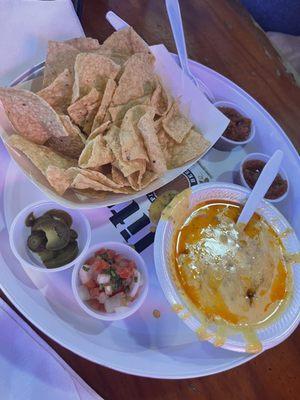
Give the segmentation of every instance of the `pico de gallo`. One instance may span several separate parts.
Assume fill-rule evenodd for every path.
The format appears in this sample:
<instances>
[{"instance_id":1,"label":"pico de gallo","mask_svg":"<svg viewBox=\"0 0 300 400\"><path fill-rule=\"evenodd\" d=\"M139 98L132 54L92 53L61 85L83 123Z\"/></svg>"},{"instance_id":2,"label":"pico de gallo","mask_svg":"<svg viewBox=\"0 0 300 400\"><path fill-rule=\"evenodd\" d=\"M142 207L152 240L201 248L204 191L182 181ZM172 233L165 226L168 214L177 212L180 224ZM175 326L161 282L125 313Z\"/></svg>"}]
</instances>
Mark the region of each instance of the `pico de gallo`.
<instances>
[{"instance_id":1,"label":"pico de gallo","mask_svg":"<svg viewBox=\"0 0 300 400\"><path fill-rule=\"evenodd\" d=\"M125 311L124 307L128 307L133 300L138 296L139 290L142 284L142 277L136 266L135 262L126 258L122 255L111 249L102 248L95 252L93 256L86 261L79 271L79 277L81 284L78 289L81 299L87 302L89 306L96 310L109 313Z\"/></svg>"}]
</instances>

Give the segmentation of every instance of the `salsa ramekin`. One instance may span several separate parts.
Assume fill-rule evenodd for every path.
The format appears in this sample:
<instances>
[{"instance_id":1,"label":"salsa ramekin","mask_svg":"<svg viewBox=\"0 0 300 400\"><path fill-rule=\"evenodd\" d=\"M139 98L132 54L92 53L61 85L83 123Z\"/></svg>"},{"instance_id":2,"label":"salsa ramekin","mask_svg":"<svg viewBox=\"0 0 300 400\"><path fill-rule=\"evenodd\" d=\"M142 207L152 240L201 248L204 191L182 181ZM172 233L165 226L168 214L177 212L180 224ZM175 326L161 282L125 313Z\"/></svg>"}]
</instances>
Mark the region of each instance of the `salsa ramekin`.
<instances>
[{"instance_id":1,"label":"salsa ramekin","mask_svg":"<svg viewBox=\"0 0 300 400\"><path fill-rule=\"evenodd\" d=\"M107 321L114 321L123 319L128 317L137 311L143 303L148 293L149 281L147 267L143 259L139 253L130 246L126 244L118 242L98 242L98 243L90 247L87 252L78 259L72 273L72 288L75 299L79 305L86 313L95 318ZM131 260L135 262L138 270L141 273L143 282L139 290L138 297L129 305L127 310L120 312L109 313L95 310L86 303L80 296L78 289L80 285L79 276L79 271L82 267L87 259L94 255L94 252L103 248L105 248L113 250Z\"/></svg>"}]
</instances>

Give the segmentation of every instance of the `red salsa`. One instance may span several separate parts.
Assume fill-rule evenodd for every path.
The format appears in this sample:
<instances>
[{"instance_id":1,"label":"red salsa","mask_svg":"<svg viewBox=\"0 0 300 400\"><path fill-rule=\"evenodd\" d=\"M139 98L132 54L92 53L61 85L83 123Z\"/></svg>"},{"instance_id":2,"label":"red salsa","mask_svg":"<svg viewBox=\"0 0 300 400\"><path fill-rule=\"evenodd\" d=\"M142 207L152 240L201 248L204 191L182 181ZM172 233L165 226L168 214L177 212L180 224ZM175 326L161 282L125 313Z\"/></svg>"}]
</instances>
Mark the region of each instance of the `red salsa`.
<instances>
[{"instance_id":1,"label":"red salsa","mask_svg":"<svg viewBox=\"0 0 300 400\"><path fill-rule=\"evenodd\" d=\"M243 165L242 169L245 180L251 189L253 188L256 182L266 163L261 160L247 160ZM277 175L265 196L265 198L270 199L276 199L280 197L287 191L288 185L286 180L282 178L280 174Z\"/></svg>"},{"instance_id":2,"label":"red salsa","mask_svg":"<svg viewBox=\"0 0 300 400\"><path fill-rule=\"evenodd\" d=\"M136 297L142 284L141 275L137 268L135 262L126 258L122 255L110 249L102 248L95 252L93 256L86 261L79 271L79 277L81 284L78 289L81 299L87 302L94 310L105 311L110 313L119 311L121 307L127 307Z\"/></svg>"},{"instance_id":3,"label":"red salsa","mask_svg":"<svg viewBox=\"0 0 300 400\"><path fill-rule=\"evenodd\" d=\"M223 136L229 139L238 142L246 141L249 137L251 132L251 123L252 125L251 119L247 118L242 115L236 110L232 108L226 107L219 107L219 110L231 121L223 134Z\"/></svg>"}]
</instances>

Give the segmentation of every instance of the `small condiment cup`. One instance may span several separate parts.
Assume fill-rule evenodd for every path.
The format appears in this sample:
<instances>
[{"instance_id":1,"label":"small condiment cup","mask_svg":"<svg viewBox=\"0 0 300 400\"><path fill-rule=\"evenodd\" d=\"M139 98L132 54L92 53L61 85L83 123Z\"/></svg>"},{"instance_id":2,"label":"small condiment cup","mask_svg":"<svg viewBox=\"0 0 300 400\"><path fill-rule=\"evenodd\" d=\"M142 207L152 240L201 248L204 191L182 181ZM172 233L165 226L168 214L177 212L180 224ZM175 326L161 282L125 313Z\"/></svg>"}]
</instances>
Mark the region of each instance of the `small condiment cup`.
<instances>
[{"instance_id":1,"label":"small condiment cup","mask_svg":"<svg viewBox=\"0 0 300 400\"><path fill-rule=\"evenodd\" d=\"M114 321L123 319L128 317L137 311L143 303L148 293L149 281L147 269L145 262L139 253L127 244L116 242L100 242L94 245L83 255L78 259L72 273L72 287L73 293L79 305L86 313L95 318L107 321ZM126 305L127 310L117 312L109 313L95 310L84 301L81 298L78 291L78 287L80 286L79 271L87 260L94 255L95 251L106 248L114 251L128 259L134 261L138 270L141 274L143 283L139 289L138 297L132 301L127 307Z\"/></svg>"},{"instance_id":2,"label":"small condiment cup","mask_svg":"<svg viewBox=\"0 0 300 400\"><path fill-rule=\"evenodd\" d=\"M91 229L87 218L79 211L63 207L54 202L46 201L41 201L30 205L19 212L14 219L11 225L9 233L9 239L11 248L15 256L24 268L50 273L65 270L73 266L78 258L85 254L90 244L91 238ZM27 240L31 232L31 229L25 225L26 218L32 211L35 217L39 217L50 209L55 209L62 210L68 213L73 218L72 228L77 232L78 236L77 241L79 249L78 256L71 262L60 267L54 268L46 268L39 257L29 250L27 246Z\"/></svg>"},{"instance_id":3,"label":"small condiment cup","mask_svg":"<svg viewBox=\"0 0 300 400\"><path fill-rule=\"evenodd\" d=\"M218 109L222 107L230 108L234 109L240 113L243 116L247 118L251 119L251 127L250 134L247 140L243 141L235 141L228 138L222 135L218 140L214 146L214 148L215 148L222 151L229 151L233 149L234 147L239 146L244 146L252 141L255 135L255 126L252 118L250 118L246 111L238 105L232 102L225 100L223 101L218 101L214 103L214 106L218 108Z\"/></svg>"},{"instance_id":4,"label":"small condiment cup","mask_svg":"<svg viewBox=\"0 0 300 400\"><path fill-rule=\"evenodd\" d=\"M241 161L239 169L239 183L251 190L250 186L248 184L245 179L243 172L243 166L246 161L253 160L258 160L262 161L266 163L270 160L270 156L262 153L250 153ZM265 197L266 200L273 203L277 203L285 199L288 193L289 189L289 180L287 175L284 169L281 167L279 170L279 174L283 179L287 181L287 189L285 193L281 196L275 199L270 199Z\"/></svg>"}]
</instances>

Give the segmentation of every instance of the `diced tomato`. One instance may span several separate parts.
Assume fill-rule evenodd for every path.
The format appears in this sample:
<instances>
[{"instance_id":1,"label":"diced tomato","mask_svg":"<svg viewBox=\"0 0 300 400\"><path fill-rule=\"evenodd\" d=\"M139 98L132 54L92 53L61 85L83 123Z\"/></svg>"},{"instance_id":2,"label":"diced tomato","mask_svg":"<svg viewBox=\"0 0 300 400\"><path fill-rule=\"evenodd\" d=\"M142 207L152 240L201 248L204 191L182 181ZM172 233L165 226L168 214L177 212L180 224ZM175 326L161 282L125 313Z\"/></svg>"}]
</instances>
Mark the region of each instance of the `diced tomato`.
<instances>
[{"instance_id":1,"label":"diced tomato","mask_svg":"<svg viewBox=\"0 0 300 400\"><path fill-rule=\"evenodd\" d=\"M105 261L101 259L96 258L92 265L92 267L96 270L94 271L100 272L104 270L109 268L109 264Z\"/></svg>"},{"instance_id":2,"label":"diced tomato","mask_svg":"<svg viewBox=\"0 0 300 400\"><path fill-rule=\"evenodd\" d=\"M108 255L108 257L112 258L112 259L116 256L116 252L113 250L107 249L106 251Z\"/></svg>"},{"instance_id":3,"label":"diced tomato","mask_svg":"<svg viewBox=\"0 0 300 400\"><path fill-rule=\"evenodd\" d=\"M119 254L117 254L114 258L115 263L117 264L121 262L123 260L123 256Z\"/></svg>"},{"instance_id":4,"label":"diced tomato","mask_svg":"<svg viewBox=\"0 0 300 400\"><path fill-rule=\"evenodd\" d=\"M95 256L99 256L107 253L107 249L103 249L105 248L101 249L95 252Z\"/></svg>"},{"instance_id":5,"label":"diced tomato","mask_svg":"<svg viewBox=\"0 0 300 400\"><path fill-rule=\"evenodd\" d=\"M91 289L90 288L89 292L92 299L95 298L97 298L100 294L100 292L99 287L96 287Z\"/></svg>"},{"instance_id":6,"label":"diced tomato","mask_svg":"<svg viewBox=\"0 0 300 400\"><path fill-rule=\"evenodd\" d=\"M121 259L119 263L118 263L120 267L122 267L126 268L128 265L128 260L124 259L122 259L122 261Z\"/></svg>"},{"instance_id":7,"label":"diced tomato","mask_svg":"<svg viewBox=\"0 0 300 400\"><path fill-rule=\"evenodd\" d=\"M90 265L91 265L95 262L96 258L94 257L92 257L88 259L85 263L85 264Z\"/></svg>"},{"instance_id":8,"label":"diced tomato","mask_svg":"<svg viewBox=\"0 0 300 400\"><path fill-rule=\"evenodd\" d=\"M128 263L128 267L134 269L136 269L136 265L134 261L130 260Z\"/></svg>"},{"instance_id":9,"label":"diced tomato","mask_svg":"<svg viewBox=\"0 0 300 400\"><path fill-rule=\"evenodd\" d=\"M89 301L88 299L88 304L93 308L97 310L100 310L101 308L101 306L99 302L97 301L99 300L94 299L90 299Z\"/></svg>"},{"instance_id":10,"label":"diced tomato","mask_svg":"<svg viewBox=\"0 0 300 400\"><path fill-rule=\"evenodd\" d=\"M97 287L98 286L96 282L92 279L88 281L85 285L88 289L92 289Z\"/></svg>"},{"instance_id":11,"label":"diced tomato","mask_svg":"<svg viewBox=\"0 0 300 400\"><path fill-rule=\"evenodd\" d=\"M123 267L117 266L116 271L120 278L125 279L126 279L133 276L133 271L132 269L127 267Z\"/></svg>"}]
</instances>

